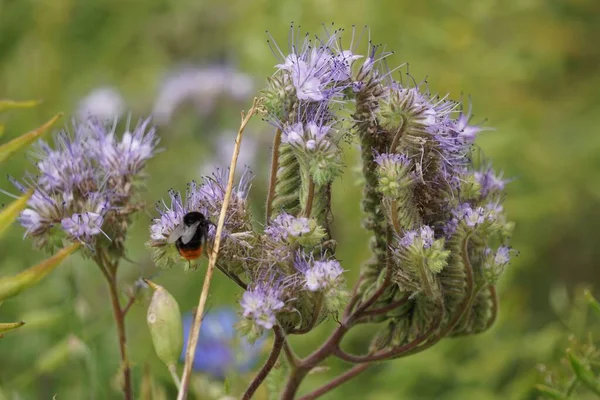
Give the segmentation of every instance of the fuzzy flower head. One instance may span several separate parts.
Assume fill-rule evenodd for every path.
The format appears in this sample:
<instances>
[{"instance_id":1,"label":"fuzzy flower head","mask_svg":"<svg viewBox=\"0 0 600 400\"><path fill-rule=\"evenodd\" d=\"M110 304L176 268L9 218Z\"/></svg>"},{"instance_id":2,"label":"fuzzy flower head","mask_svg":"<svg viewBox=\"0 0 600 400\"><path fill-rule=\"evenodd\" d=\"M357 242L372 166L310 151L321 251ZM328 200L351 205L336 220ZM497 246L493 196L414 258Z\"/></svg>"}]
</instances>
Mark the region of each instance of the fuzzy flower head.
<instances>
[{"instance_id":1,"label":"fuzzy flower head","mask_svg":"<svg viewBox=\"0 0 600 400\"><path fill-rule=\"evenodd\" d=\"M300 251L296 256L294 264L295 268L299 271L303 278L303 284L307 290L312 292L321 291L329 291L336 288L339 283L339 279L343 273L343 269L338 261L334 259L315 260L313 256L308 256Z\"/></svg>"},{"instance_id":2,"label":"fuzzy flower head","mask_svg":"<svg viewBox=\"0 0 600 400\"><path fill-rule=\"evenodd\" d=\"M282 142L287 143L306 152L327 151L332 144L332 133L331 135L332 127L325 125L319 125L316 121L311 121L305 124L300 122L290 125L286 125L282 130Z\"/></svg>"},{"instance_id":3,"label":"fuzzy flower head","mask_svg":"<svg viewBox=\"0 0 600 400\"><path fill-rule=\"evenodd\" d=\"M249 286L242 296L240 303L242 310L242 315L250 324L248 333L253 332L252 337L266 329L271 329L277 322L277 314L282 311L285 305L284 296L284 280L279 276L271 276L267 279L261 279Z\"/></svg>"},{"instance_id":4,"label":"fuzzy flower head","mask_svg":"<svg viewBox=\"0 0 600 400\"><path fill-rule=\"evenodd\" d=\"M317 244L326 234L322 227L318 226L315 220L303 217L295 217L286 213L279 213L265 229L265 233L269 239L276 242L297 243L303 246L309 246Z\"/></svg>"},{"instance_id":5,"label":"fuzzy flower head","mask_svg":"<svg viewBox=\"0 0 600 400\"><path fill-rule=\"evenodd\" d=\"M147 119L143 121L132 131L128 131L120 137L116 134L116 121L103 123L93 120L81 122L74 121L72 132L62 131L55 135L53 145L41 139L35 146L32 156L37 171L24 177L25 184L12 180L16 187L23 192L33 189L33 194L20 217L20 222L27 229L26 234L32 237L38 246L53 250L52 246L60 241L56 236L65 235L68 239L85 243L90 250L99 235L108 237L111 249L118 252L122 250L124 237L129 221L129 216L139 208L134 198L136 184L142 179L141 173L147 160L154 156L158 140Z\"/></svg>"},{"instance_id":6,"label":"fuzzy flower head","mask_svg":"<svg viewBox=\"0 0 600 400\"><path fill-rule=\"evenodd\" d=\"M479 184L481 188L481 195L485 197L491 194L500 193L504 190L507 180L503 179L501 175L496 175L491 167L490 167L483 171L475 171L474 174L475 179Z\"/></svg>"},{"instance_id":7,"label":"fuzzy flower head","mask_svg":"<svg viewBox=\"0 0 600 400\"><path fill-rule=\"evenodd\" d=\"M475 125L469 125L472 118L472 104L470 100L469 101L467 112L464 111L464 105L463 105L459 115L453 122L454 126L454 130L457 132L459 137L469 144L473 143L480 132L485 131L493 130L493 128L483 127L479 124Z\"/></svg>"},{"instance_id":8,"label":"fuzzy flower head","mask_svg":"<svg viewBox=\"0 0 600 400\"><path fill-rule=\"evenodd\" d=\"M445 247L445 242L443 238L436 238L434 230L429 225L423 225L417 229L407 231L399 238L396 253L404 260L408 267L416 271L423 265L426 265L428 269L431 273L439 273L447 264L447 260L450 253Z\"/></svg>"},{"instance_id":9,"label":"fuzzy flower head","mask_svg":"<svg viewBox=\"0 0 600 400\"><path fill-rule=\"evenodd\" d=\"M416 230L412 230L406 231L399 241L400 246L405 247L415 246L424 248L425 249L430 248L433 244L435 240L434 235L434 230L429 226L425 225Z\"/></svg>"},{"instance_id":10,"label":"fuzzy flower head","mask_svg":"<svg viewBox=\"0 0 600 400\"><path fill-rule=\"evenodd\" d=\"M138 174L143 168L146 162L155 154L157 141L155 128L149 125L150 119L142 120L131 132L128 126L120 141L116 136L114 124L109 130L106 125L95 123L89 125L98 144L92 149L96 151L96 156L101 165L111 177L124 177Z\"/></svg>"},{"instance_id":11,"label":"fuzzy flower head","mask_svg":"<svg viewBox=\"0 0 600 400\"><path fill-rule=\"evenodd\" d=\"M191 212L200 212L209 220L218 218L224 200L229 171L219 169L213 176L205 177L200 185L196 181L189 182L184 198L181 193L171 189L168 193L169 201L160 201L156 205L159 216L153 219L150 228L150 240L146 245L153 250L153 259L160 267L168 267L183 261L173 244L169 239L171 235L177 228L182 226L185 215ZM230 250L227 246L234 243L243 247L250 246L244 239L248 239L251 230L248 197L252 175L247 168L242 174L237 184L233 189L225 220L222 256ZM215 232L214 225L208 231L208 240L213 240Z\"/></svg>"},{"instance_id":12,"label":"fuzzy flower head","mask_svg":"<svg viewBox=\"0 0 600 400\"><path fill-rule=\"evenodd\" d=\"M342 48L340 39L342 31L327 31L320 37L301 36L296 27L292 26L289 51L283 51L270 36L268 42L273 53L279 62L275 65L276 71L269 81L269 85L263 92L263 103L269 115L274 116L280 120L286 120L297 105L310 106L326 105L344 98L346 89L353 86L352 77L352 69L354 62L363 57L354 53L353 48Z\"/></svg>"},{"instance_id":13,"label":"fuzzy flower head","mask_svg":"<svg viewBox=\"0 0 600 400\"><path fill-rule=\"evenodd\" d=\"M351 74L351 68L354 61L362 57L349 50L340 50L338 46L339 32L328 33L324 39L317 37L313 40L306 36L301 43L292 43L292 53L285 56L274 43L273 52L284 61L276 66L279 72L288 73L298 99L302 101L320 101L340 95L344 87L348 85L343 83L349 81Z\"/></svg>"}]
</instances>

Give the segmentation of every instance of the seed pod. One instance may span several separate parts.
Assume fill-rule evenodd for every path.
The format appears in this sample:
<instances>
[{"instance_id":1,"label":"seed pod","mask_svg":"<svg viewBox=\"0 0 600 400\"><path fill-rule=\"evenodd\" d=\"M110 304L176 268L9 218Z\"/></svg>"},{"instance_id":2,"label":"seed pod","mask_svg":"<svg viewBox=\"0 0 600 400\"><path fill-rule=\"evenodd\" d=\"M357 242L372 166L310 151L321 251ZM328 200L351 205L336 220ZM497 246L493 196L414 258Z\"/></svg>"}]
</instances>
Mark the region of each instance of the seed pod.
<instances>
[{"instance_id":1,"label":"seed pod","mask_svg":"<svg viewBox=\"0 0 600 400\"><path fill-rule=\"evenodd\" d=\"M152 338L155 350L159 358L167 365L176 363L181 353L183 345L183 330L179 306L173 296L166 289L147 280L145 281L154 291L147 313L147 321Z\"/></svg>"}]
</instances>

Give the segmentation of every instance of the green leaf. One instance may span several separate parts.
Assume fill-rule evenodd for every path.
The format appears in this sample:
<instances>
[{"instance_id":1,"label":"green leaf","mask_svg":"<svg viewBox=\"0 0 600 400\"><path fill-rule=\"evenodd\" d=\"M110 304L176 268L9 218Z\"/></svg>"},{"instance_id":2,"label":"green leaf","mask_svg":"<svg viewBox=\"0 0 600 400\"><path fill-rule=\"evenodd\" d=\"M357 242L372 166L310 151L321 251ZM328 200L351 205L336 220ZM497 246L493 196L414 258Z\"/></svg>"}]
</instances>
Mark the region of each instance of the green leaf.
<instances>
[{"instance_id":1,"label":"green leaf","mask_svg":"<svg viewBox=\"0 0 600 400\"><path fill-rule=\"evenodd\" d=\"M37 265L26 270L17 275L10 277L0 278L0 301L17 295L23 290L35 285L43 278L51 272L68 256L80 247L81 243L75 243L66 248L63 249L53 256L45 260Z\"/></svg>"},{"instance_id":2,"label":"green leaf","mask_svg":"<svg viewBox=\"0 0 600 400\"><path fill-rule=\"evenodd\" d=\"M59 113L52 118L47 122L41 126L34 130L20 136L0 146L0 163L3 162L16 152L26 146L30 144L41 137L56 121L62 117L62 113Z\"/></svg>"},{"instance_id":3,"label":"green leaf","mask_svg":"<svg viewBox=\"0 0 600 400\"><path fill-rule=\"evenodd\" d=\"M31 191L26 194L13 202L7 207L4 210L0 211L0 239L12 223L26 206L28 201L33 193L33 191Z\"/></svg>"},{"instance_id":4,"label":"green leaf","mask_svg":"<svg viewBox=\"0 0 600 400\"><path fill-rule=\"evenodd\" d=\"M18 328L24 325L26 323L22 321L21 322L9 323L0 323L0 337L2 337L2 333L10 331Z\"/></svg>"},{"instance_id":5,"label":"green leaf","mask_svg":"<svg viewBox=\"0 0 600 400\"><path fill-rule=\"evenodd\" d=\"M0 139L3 136L5 128L4 129L4 125L0 125Z\"/></svg>"},{"instance_id":6,"label":"green leaf","mask_svg":"<svg viewBox=\"0 0 600 400\"><path fill-rule=\"evenodd\" d=\"M40 104L42 102L39 100L16 101L5 99L0 101L0 112L11 109L17 109L30 108Z\"/></svg>"},{"instance_id":7,"label":"green leaf","mask_svg":"<svg viewBox=\"0 0 600 400\"><path fill-rule=\"evenodd\" d=\"M571 349L566 349L567 357L576 375L585 386L592 390L595 394L600 395L600 381L596 377L592 371L575 355Z\"/></svg>"}]
</instances>

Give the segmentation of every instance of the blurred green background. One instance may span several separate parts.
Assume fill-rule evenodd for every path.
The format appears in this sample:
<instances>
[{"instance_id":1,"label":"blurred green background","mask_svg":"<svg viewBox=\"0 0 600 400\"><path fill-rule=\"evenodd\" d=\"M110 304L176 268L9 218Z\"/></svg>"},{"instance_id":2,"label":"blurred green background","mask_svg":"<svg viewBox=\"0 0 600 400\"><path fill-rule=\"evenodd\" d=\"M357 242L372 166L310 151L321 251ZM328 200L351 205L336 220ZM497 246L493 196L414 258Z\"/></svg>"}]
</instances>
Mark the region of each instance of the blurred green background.
<instances>
[{"instance_id":1,"label":"blurred green background","mask_svg":"<svg viewBox=\"0 0 600 400\"><path fill-rule=\"evenodd\" d=\"M520 251L500 283L501 310L499 321L491 331L476 337L446 340L425 353L376 366L324 398L331 399L535 399L536 364L556 360L567 333L556 313L578 286L598 284L600 201L600 3L596 0L508 0L428 1L274 0L213 2L204 0L0 0L0 98L45 100L38 108L2 115L6 130L3 141L36 127L60 110L66 113L65 123L83 109L82 100L96 89L109 87L120 94L125 115L131 111L133 119L151 114L164 90L190 92L171 117L160 122L163 152L150 162L146 198L149 212L139 217L130 233L129 256L136 263L123 263L120 278L124 289L144 273L169 289L185 311L194 307L202 285L203 271L185 274L182 270L154 271L144 247L152 206L169 188L184 189L186 182L206 171L207 165L225 165L232 131L239 126L239 110L251 106L252 88L260 89L276 62L266 43L266 28L285 47L291 20L314 33L320 32L320 24L335 21L337 27L369 26L372 41L395 51L389 65L410 62L410 71L418 81L427 76L432 91L473 96L475 121L486 119L498 130L484 133L478 143L497 168L511 178L505 208L517 225L512 245ZM116 337L104 280L92 264L74 256L37 287L1 306L1 321L24 320L29 324L0 340L0 385L10 399L99 399L120 397L114 388L118 362ZM351 282L356 278L360 263L368 257L367 235L360 226L360 187L355 184L354 159L349 156L347 173L337 182L333 196L338 253ZM138 303L128 318L128 332L136 386L148 370L171 399L175 395L166 370L154 355L145 320L144 301ZM243 161L256 172L252 196L256 218L262 217L272 129L258 118L251 123L242 149ZM13 274L42 259L16 226L0 245L0 276ZM184 90L170 79L180 71L219 69L228 66L222 87L201 79L184 81ZM220 274L214 281L209 307L236 303L241 292ZM331 320L306 336L291 339L300 354L310 352L336 324ZM26 153L22 153L1 168L0 187L12 190L6 174L20 176L29 167ZM307 377L301 392L313 389L348 367L330 359L329 369ZM363 348L371 330L365 327L350 339L349 347ZM54 359L48 368L35 363L54 349ZM65 355L56 350L61 343L68 343ZM358 50L367 49L365 38ZM10 200L0 195L0 204Z\"/></svg>"}]
</instances>

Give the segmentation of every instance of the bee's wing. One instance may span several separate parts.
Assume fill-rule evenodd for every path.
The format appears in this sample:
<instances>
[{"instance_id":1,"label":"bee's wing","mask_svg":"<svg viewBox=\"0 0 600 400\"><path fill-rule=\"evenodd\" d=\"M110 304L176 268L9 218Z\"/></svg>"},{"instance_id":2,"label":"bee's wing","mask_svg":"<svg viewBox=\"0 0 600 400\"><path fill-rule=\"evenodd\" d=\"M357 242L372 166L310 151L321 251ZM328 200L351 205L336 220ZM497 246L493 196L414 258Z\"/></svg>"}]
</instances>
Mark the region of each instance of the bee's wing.
<instances>
[{"instance_id":1,"label":"bee's wing","mask_svg":"<svg viewBox=\"0 0 600 400\"><path fill-rule=\"evenodd\" d=\"M176 241L186 233L186 228L184 224L180 224L171 232L167 239L168 244L169 243L173 243Z\"/></svg>"},{"instance_id":2,"label":"bee's wing","mask_svg":"<svg viewBox=\"0 0 600 400\"><path fill-rule=\"evenodd\" d=\"M200 224L200 222L196 222L190 226L185 228L185 231L181 237L182 243L185 244L189 243L195 234Z\"/></svg>"}]
</instances>

